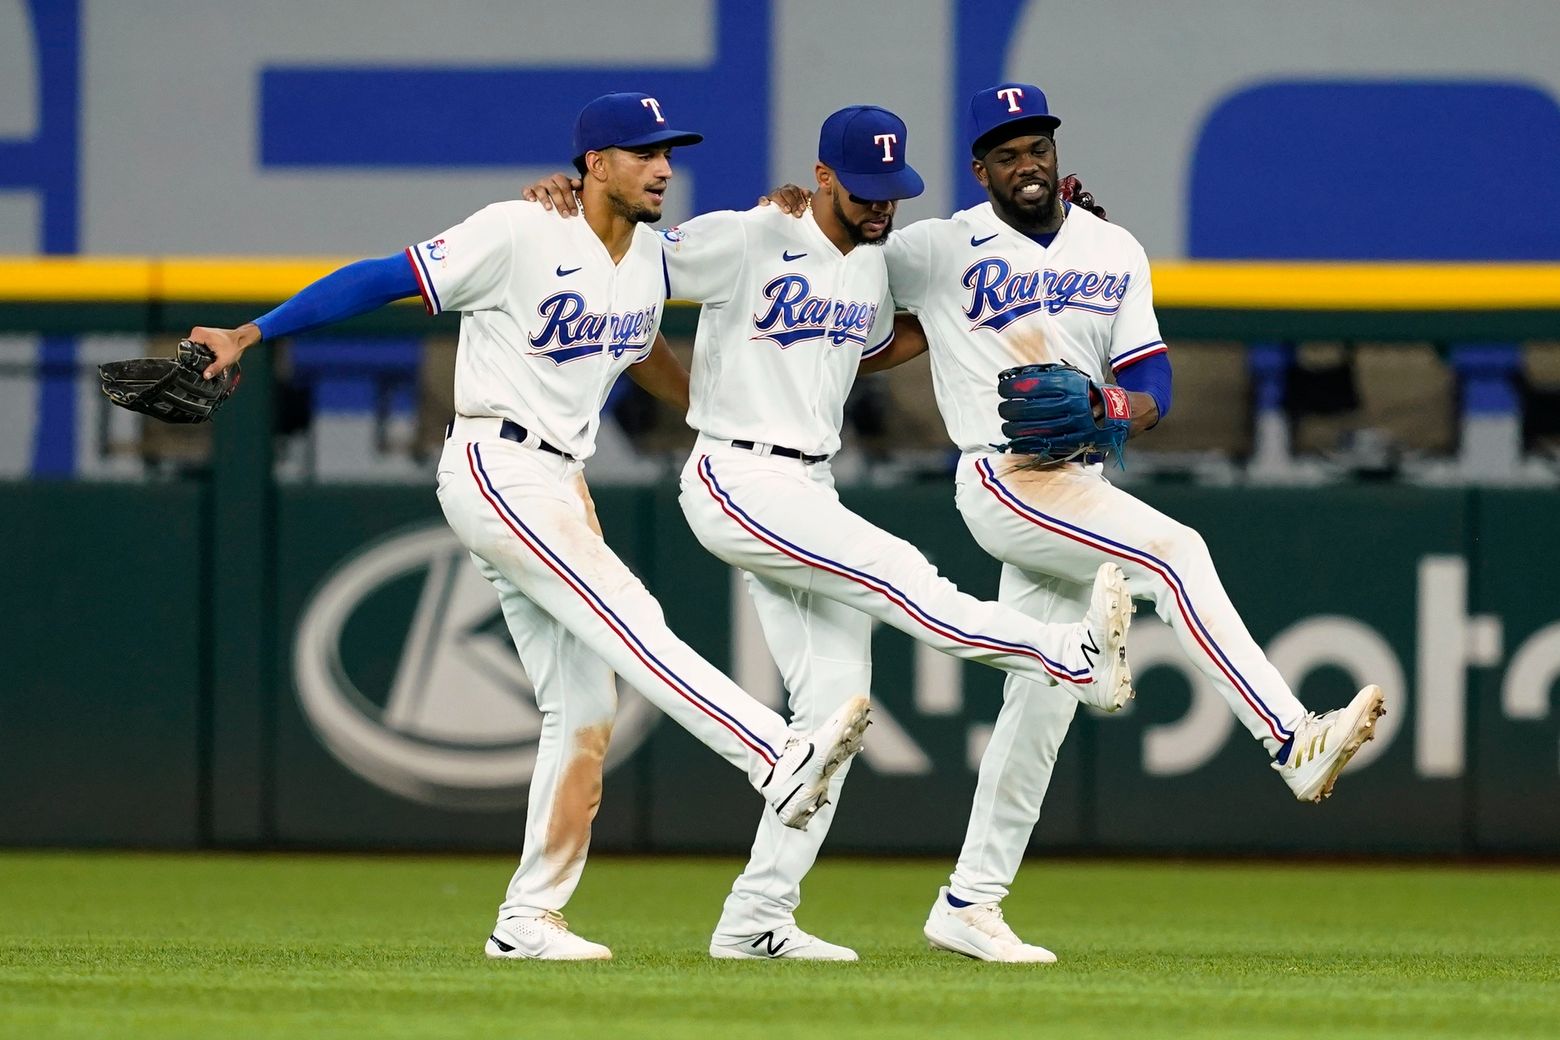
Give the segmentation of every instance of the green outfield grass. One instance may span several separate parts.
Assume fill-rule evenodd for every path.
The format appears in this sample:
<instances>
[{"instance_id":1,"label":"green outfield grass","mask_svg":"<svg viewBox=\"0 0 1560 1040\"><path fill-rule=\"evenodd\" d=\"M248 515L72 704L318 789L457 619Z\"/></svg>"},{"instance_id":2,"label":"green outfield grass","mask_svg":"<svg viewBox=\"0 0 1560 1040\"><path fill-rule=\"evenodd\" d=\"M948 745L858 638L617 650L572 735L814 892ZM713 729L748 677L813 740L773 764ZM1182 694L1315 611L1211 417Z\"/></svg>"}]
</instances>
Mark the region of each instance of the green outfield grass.
<instances>
[{"instance_id":1,"label":"green outfield grass","mask_svg":"<svg viewBox=\"0 0 1560 1040\"><path fill-rule=\"evenodd\" d=\"M1493 868L1087 862L1033 863L1008 902L1008 917L1021 935L1059 952L1058 966L989 966L926 950L919 929L946 863L838 860L822 864L809 881L800 923L861 951L861 964L716 963L704 954L709 930L737 863L723 860L600 858L592 863L568 916L578 932L614 947L616 961L588 966L486 961L479 952L512 864L500 858L0 853L0 1037L232 1038L531 1037L819 1038L968 1036L1137 1037L1560 1037L1560 870Z\"/></svg>"}]
</instances>

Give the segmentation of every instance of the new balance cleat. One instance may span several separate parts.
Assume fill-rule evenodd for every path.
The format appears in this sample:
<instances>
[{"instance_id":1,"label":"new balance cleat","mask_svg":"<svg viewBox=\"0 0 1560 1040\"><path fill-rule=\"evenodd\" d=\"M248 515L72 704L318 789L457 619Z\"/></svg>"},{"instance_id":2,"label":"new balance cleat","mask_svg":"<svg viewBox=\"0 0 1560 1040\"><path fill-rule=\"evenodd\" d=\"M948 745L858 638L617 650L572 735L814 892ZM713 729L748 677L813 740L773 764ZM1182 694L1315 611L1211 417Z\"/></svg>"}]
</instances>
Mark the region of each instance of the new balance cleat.
<instances>
[{"instance_id":1,"label":"new balance cleat","mask_svg":"<svg viewBox=\"0 0 1560 1040\"><path fill-rule=\"evenodd\" d=\"M497 923L484 948L485 956L495 959L587 960L610 960L613 954L606 946L584 939L572 933L562 915L555 910L541 916L504 918Z\"/></svg>"},{"instance_id":2,"label":"new balance cleat","mask_svg":"<svg viewBox=\"0 0 1560 1040\"><path fill-rule=\"evenodd\" d=\"M844 704L821 726L811 734L788 741L762 789L766 799L786 826L804 830L818 810L826 803L829 781L842 764L861 749L864 732L869 722L870 703L867 697L859 696Z\"/></svg>"},{"instance_id":3,"label":"new balance cleat","mask_svg":"<svg viewBox=\"0 0 1560 1040\"><path fill-rule=\"evenodd\" d=\"M1056 955L1044 947L1024 943L1006 923L999 902L979 903L957 908L948 902L949 889L945 886L940 890L922 932L931 948L949 951L977 960L1010 963L1056 963Z\"/></svg>"},{"instance_id":4,"label":"new balance cleat","mask_svg":"<svg viewBox=\"0 0 1560 1040\"><path fill-rule=\"evenodd\" d=\"M1362 745L1373 737L1375 723L1385 712L1383 692L1379 686L1367 685L1346 706L1320 715L1308 714L1296 728L1286 762L1273 761L1272 767L1280 773L1298 801L1318 803L1330 795L1338 776Z\"/></svg>"},{"instance_id":5,"label":"new balance cleat","mask_svg":"<svg viewBox=\"0 0 1560 1040\"><path fill-rule=\"evenodd\" d=\"M1097 569L1088 611L1078 629L1081 657L1088 670L1088 681L1080 683L1063 682L1061 686L1084 704L1109 712L1118 711L1134 694L1131 671L1126 656L1126 640L1134 609L1123 572L1115 563L1104 563Z\"/></svg>"},{"instance_id":6,"label":"new balance cleat","mask_svg":"<svg viewBox=\"0 0 1560 1040\"><path fill-rule=\"evenodd\" d=\"M735 938L718 935L712 939L709 951L711 957L717 959L730 959L842 961L858 961L858 955L852 949L825 941L804 931L794 924L790 924L750 936Z\"/></svg>"}]
</instances>

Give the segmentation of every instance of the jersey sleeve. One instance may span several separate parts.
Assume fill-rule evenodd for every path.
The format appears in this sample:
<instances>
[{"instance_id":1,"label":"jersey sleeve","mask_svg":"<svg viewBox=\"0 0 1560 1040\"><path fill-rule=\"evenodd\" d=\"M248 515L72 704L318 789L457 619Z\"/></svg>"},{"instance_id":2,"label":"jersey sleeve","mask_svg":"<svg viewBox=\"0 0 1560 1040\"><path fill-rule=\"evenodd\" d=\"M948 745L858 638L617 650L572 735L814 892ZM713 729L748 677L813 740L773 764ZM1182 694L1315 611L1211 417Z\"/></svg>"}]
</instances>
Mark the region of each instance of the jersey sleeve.
<instances>
[{"instance_id":1,"label":"jersey sleeve","mask_svg":"<svg viewBox=\"0 0 1560 1040\"><path fill-rule=\"evenodd\" d=\"M1146 254L1139 248L1136 252L1134 265L1127 276L1125 291L1113 323L1109 354L1110 367L1118 372L1147 357L1167 352L1167 347L1162 338L1153 305L1150 269Z\"/></svg>"},{"instance_id":2,"label":"jersey sleeve","mask_svg":"<svg viewBox=\"0 0 1560 1040\"><path fill-rule=\"evenodd\" d=\"M746 251L746 230L743 214L735 211L718 211L695 217L683 224L660 232L668 298L692 301L701 304L718 305L729 301L736 291Z\"/></svg>"},{"instance_id":3,"label":"jersey sleeve","mask_svg":"<svg viewBox=\"0 0 1560 1040\"><path fill-rule=\"evenodd\" d=\"M925 305L932 272L932 244L936 221L922 220L890 234L883 245L889 280L889 288L893 303L897 309L919 312Z\"/></svg>"},{"instance_id":4,"label":"jersey sleeve","mask_svg":"<svg viewBox=\"0 0 1560 1040\"><path fill-rule=\"evenodd\" d=\"M513 219L505 203L487 207L436 237L407 248L406 252L412 264L425 305L430 315L436 315L446 310L475 311L492 308L501 301L512 267L515 249Z\"/></svg>"},{"instance_id":5,"label":"jersey sleeve","mask_svg":"<svg viewBox=\"0 0 1560 1040\"><path fill-rule=\"evenodd\" d=\"M873 326L868 335L867 342L862 354L863 360L873 357L888 348L894 337L895 329L894 319L895 305L892 295L887 292L879 304Z\"/></svg>"}]
</instances>

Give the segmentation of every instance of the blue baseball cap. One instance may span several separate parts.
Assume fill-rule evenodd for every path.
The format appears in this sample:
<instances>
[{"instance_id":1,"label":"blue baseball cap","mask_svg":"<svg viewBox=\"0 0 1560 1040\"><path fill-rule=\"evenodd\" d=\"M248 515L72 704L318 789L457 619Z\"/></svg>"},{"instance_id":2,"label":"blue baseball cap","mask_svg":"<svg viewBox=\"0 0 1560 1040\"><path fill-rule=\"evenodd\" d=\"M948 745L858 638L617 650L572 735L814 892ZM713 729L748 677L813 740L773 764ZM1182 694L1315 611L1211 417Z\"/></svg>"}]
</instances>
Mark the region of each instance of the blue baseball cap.
<instances>
[{"instance_id":1,"label":"blue baseball cap","mask_svg":"<svg viewBox=\"0 0 1560 1040\"><path fill-rule=\"evenodd\" d=\"M1050 134L1060 125L1061 120L1048 112L1046 96L1037 85L1022 83L1003 83L976 93L970 101L967 122L967 136L972 154L978 156L1001 141L1026 134Z\"/></svg>"},{"instance_id":2,"label":"blue baseball cap","mask_svg":"<svg viewBox=\"0 0 1560 1040\"><path fill-rule=\"evenodd\" d=\"M703 141L703 135L691 131L672 129L657 98L643 93L626 92L603 95L586 104L577 115L573 134L574 156L578 159L590 151L600 151L610 147L628 148L655 145L692 145Z\"/></svg>"},{"instance_id":3,"label":"blue baseball cap","mask_svg":"<svg viewBox=\"0 0 1560 1040\"><path fill-rule=\"evenodd\" d=\"M906 199L920 195L924 190L924 180L905 162L907 131L905 123L891 112L876 106L850 106L831 114L821 127L818 160L830 167L850 194L873 201Z\"/></svg>"}]
</instances>

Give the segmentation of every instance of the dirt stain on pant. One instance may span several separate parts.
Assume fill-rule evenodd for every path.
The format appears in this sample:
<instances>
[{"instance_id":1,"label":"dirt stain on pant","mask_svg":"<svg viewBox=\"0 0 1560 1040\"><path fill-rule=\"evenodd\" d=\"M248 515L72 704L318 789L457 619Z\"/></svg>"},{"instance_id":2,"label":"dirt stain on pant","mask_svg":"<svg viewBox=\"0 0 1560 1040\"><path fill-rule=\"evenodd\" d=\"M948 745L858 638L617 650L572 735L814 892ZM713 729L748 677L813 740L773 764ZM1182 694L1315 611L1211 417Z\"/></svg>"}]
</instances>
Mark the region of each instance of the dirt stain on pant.
<instances>
[{"instance_id":1,"label":"dirt stain on pant","mask_svg":"<svg viewBox=\"0 0 1560 1040\"><path fill-rule=\"evenodd\" d=\"M612 723L608 721L580 729L575 734L575 746L558 784L548 824L544 853L549 860L559 864L559 879L571 872L584 857L588 847L592 822L599 808L602 792L603 763L611 735Z\"/></svg>"},{"instance_id":2,"label":"dirt stain on pant","mask_svg":"<svg viewBox=\"0 0 1560 1040\"><path fill-rule=\"evenodd\" d=\"M583 474L579 474L575 479L576 490L584 506L586 523L599 537L603 534L597 515L593 499Z\"/></svg>"}]
</instances>

